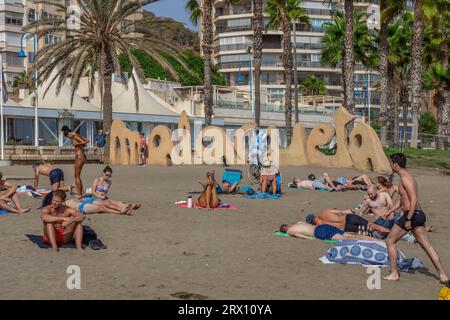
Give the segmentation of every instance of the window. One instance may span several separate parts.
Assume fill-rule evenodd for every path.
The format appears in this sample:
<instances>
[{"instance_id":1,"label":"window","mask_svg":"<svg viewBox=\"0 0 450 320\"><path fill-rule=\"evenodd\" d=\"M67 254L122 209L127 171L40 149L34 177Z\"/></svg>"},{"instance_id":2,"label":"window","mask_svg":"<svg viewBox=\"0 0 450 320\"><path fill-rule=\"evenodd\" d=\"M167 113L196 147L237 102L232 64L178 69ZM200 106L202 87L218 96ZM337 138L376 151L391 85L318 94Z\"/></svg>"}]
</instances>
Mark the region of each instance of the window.
<instances>
[{"instance_id":1,"label":"window","mask_svg":"<svg viewBox=\"0 0 450 320\"><path fill-rule=\"evenodd\" d=\"M321 58L321 54L311 54L311 61L314 62L320 62Z\"/></svg>"},{"instance_id":2,"label":"window","mask_svg":"<svg viewBox=\"0 0 450 320\"><path fill-rule=\"evenodd\" d=\"M234 62L246 62L250 61L250 55L248 54L238 54L236 55L228 55L222 56L220 57L220 61L221 63Z\"/></svg>"},{"instance_id":3,"label":"window","mask_svg":"<svg viewBox=\"0 0 450 320\"><path fill-rule=\"evenodd\" d=\"M14 66L23 67L23 59L18 57L16 52L6 52L6 63L9 65Z\"/></svg>"},{"instance_id":4,"label":"window","mask_svg":"<svg viewBox=\"0 0 450 320\"><path fill-rule=\"evenodd\" d=\"M61 41L61 37L60 36L50 35L46 35L44 38L44 44L46 45L55 44Z\"/></svg>"},{"instance_id":5,"label":"window","mask_svg":"<svg viewBox=\"0 0 450 320\"><path fill-rule=\"evenodd\" d=\"M6 16L5 23L9 25L21 26L19 27L21 27L23 23L21 18L16 17Z\"/></svg>"},{"instance_id":6,"label":"window","mask_svg":"<svg viewBox=\"0 0 450 320\"><path fill-rule=\"evenodd\" d=\"M230 29L234 28L238 29L236 28L250 27L251 25L251 19L249 18L245 18L243 19L237 19L229 20L227 21L227 25Z\"/></svg>"}]
</instances>

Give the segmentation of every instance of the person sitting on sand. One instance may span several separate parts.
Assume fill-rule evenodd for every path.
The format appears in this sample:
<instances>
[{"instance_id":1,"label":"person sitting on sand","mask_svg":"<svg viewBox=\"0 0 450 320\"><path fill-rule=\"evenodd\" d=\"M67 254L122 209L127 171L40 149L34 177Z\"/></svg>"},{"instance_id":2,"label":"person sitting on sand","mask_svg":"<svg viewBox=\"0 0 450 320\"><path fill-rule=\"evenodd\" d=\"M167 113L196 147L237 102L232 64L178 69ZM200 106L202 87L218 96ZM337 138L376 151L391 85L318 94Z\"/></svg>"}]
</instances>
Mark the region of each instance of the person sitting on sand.
<instances>
[{"instance_id":1,"label":"person sitting on sand","mask_svg":"<svg viewBox=\"0 0 450 320\"><path fill-rule=\"evenodd\" d=\"M373 238L366 236L348 233L329 224L324 224L316 226L302 221L300 221L295 224L284 224L275 230L275 232L280 232L288 234L289 236L301 239L312 240L315 238L323 240L338 240L342 239L353 240L377 240Z\"/></svg>"},{"instance_id":2,"label":"person sitting on sand","mask_svg":"<svg viewBox=\"0 0 450 320\"><path fill-rule=\"evenodd\" d=\"M377 176L375 180L375 185L377 188L379 192L384 192L388 193L391 198L392 200L394 196L394 194L398 192L398 186L393 184L392 185L391 179L389 179L383 176Z\"/></svg>"},{"instance_id":3,"label":"person sitting on sand","mask_svg":"<svg viewBox=\"0 0 450 320\"><path fill-rule=\"evenodd\" d=\"M110 189L112 182L111 178L113 172L110 166L106 166L103 170L102 175L94 180L92 184L92 196L94 197L93 204L95 204L109 208L108 213L130 214L132 210L140 209L140 204L125 203L117 200L110 199L107 195Z\"/></svg>"},{"instance_id":4,"label":"person sitting on sand","mask_svg":"<svg viewBox=\"0 0 450 320\"><path fill-rule=\"evenodd\" d=\"M333 226L346 232L358 232L360 226L366 229L370 228L381 233L389 233L389 229L378 225L368 221L360 216L346 211L335 209L324 209L317 217L312 214L308 215L305 220L310 224L319 226L323 224L328 224Z\"/></svg>"},{"instance_id":5,"label":"person sitting on sand","mask_svg":"<svg viewBox=\"0 0 450 320\"><path fill-rule=\"evenodd\" d=\"M41 161L36 161L32 166L35 173L34 184L34 188L37 192L39 181L39 176L41 175L49 177L52 192L60 189L64 191L71 191L72 188L75 188L75 185L70 185L64 186L64 172L59 168L54 167L52 164Z\"/></svg>"},{"instance_id":6,"label":"person sitting on sand","mask_svg":"<svg viewBox=\"0 0 450 320\"><path fill-rule=\"evenodd\" d=\"M52 251L58 251L58 245L66 244L71 242L74 238L77 250L82 250L82 245L83 231L82 222L85 218L81 213L74 209L70 208L63 204L66 198L65 192L61 190L56 190L53 195L52 201L50 205L43 208L42 210L41 217L44 227L43 241L50 244L52 248Z\"/></svg>"},{"instance_id":7,"label":"person sitting on sand","mask_svg":"<svg viewBox=\"0 0 450 320\"><path fill-rule=\"evenodd\" d=\"M359 215L373 214L377 218L381 218L386 215L388 211L393 205L392 199L388 193L378 191L376 186L374 185L368 188L367 193L364 197L363 201L362 206L357 213ZM391 225L389 228L393 226Z\"/></svg>"},{"instance_id":8,"label":"person sitting on sand","mask_svg":"<svg viewBox=\"0 0 450 320\"><path fill-rule=\"evenodd\" d=\"M17 193L16 194L17 186L12 184L7 181L3 179L3 174L4 173L0 172L0 209L8 211L8 212L20 214L29 212L32 208L22 208ZM15 207L13 207L9 204L12 202L14 203Z\"/></svg>"},{"instance_id":9,"label":"person sitting on sand","mask_svg":"<svg viewBox=\"0 0 450 320\"><path fill-rule=\"evenodd\" d=\"M270 160L269 156L263 156L263 158L261 162L260 181L260 188L262 193L265 193L271 190L273 194L276 194L278 185L276 177L279 172L279 170L273 165L271 160Z\"/></svg>"},{"instance_id":10,"label":"person sitting on sand","mask_svg":"<svg viewBox=\"0 0 450 320\"><path fill-rule=\"evenodd\" d=\"M86 214L115 214L128 215L132 215L132 213L127 211L123 212L117 209L113 209L101 203L96 202L94 198L85 197L81 200L72 198L65 201L65 205L71 208L76 210L81 213Z\"/></svg>"},{"instance_id":11,"label":"person sitting on sand","mask_svg":"<svg viewBox=\"0 0 450 320\"><path fill-rule=\"evenodd\" d=\"M207 173L207 179L208 179L206 183L198 182L202 185L203 189L201 194L194 204L204 208L216 208L220 205L220 200L218 197L217 188L216 186L217 184L214 177L215 171L213 170Z\"/></svg>"}]
</instances>

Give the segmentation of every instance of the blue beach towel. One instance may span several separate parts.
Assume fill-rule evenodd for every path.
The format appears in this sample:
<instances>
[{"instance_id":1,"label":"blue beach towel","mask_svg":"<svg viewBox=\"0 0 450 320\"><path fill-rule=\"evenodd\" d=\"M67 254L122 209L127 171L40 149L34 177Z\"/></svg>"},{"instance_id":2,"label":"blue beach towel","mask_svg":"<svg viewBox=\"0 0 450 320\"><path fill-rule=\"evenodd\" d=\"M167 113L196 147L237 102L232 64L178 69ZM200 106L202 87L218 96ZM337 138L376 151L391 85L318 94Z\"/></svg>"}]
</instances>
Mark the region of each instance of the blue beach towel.
<instances>
[{"instance_id":1,"label":"blue beach towel","mask_svg":"<svg viewBox=\"0 0 450 320\"><path fill-rule=\"evenodd\" d=\"M340 240L331 247L319 260L326 264L333 264L337 263L350 264L359 264L365 266L388 266L390 265L388 253L386 245L384 241L349 240ZM422 263L419 259L415 258L406 259L406 256L398 249L398 259L397 259L399 270L407 272L410 269L417 269L423 267Z\"/></svg>"},{"instance_id":2,"label":"blue beach towel","mask_svg":"<svg viewBox=\"0 0 450 320\"><path fill-rule=\"evenodd\" d=\"M279 199L281 198L281 194L275 194L275 195L267 193L256 193L252 195L246 195L242 196L245 198L254 199Z\"/></svg>"},{"instance_id":3,"label":"blue beach towel","mask_svg":"<svg viewBox=\"0 0 450 320\"><path fill-rule=\"evenodd\" d=\"M0 214L9 214L12 213L6 210L0 210Z\"/></svg>"}]
</instances>

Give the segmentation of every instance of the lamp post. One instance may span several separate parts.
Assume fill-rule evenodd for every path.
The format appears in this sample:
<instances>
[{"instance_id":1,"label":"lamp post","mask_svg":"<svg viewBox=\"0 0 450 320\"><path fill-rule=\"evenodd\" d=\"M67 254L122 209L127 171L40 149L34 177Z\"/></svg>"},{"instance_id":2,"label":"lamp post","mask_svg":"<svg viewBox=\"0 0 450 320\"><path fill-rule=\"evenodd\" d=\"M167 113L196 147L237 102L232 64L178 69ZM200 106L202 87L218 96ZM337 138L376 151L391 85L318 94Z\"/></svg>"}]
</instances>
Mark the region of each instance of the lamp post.
<instances>
[{"instance_id":1,"label":"lamp post","mask_svg":"<svg viewBox=\"0 0 450 320\"><path fill-rule=\"evenodd\" d=\"M36 148L39 144L38 136L39 134L38 119L38 72L36 68L34 76L34 80L35 108L35 117L34 121L35 123L34 144ZM31 34L30 32L26 32L22 34L21 41L21 48L18 57L22 58L26 58L27 56L23 48L23 42L24 38L27 34ZM37 46L37 38L35 35L33 38L33 56L34 60L36 58Z\"/></svg>"}]
</instances>

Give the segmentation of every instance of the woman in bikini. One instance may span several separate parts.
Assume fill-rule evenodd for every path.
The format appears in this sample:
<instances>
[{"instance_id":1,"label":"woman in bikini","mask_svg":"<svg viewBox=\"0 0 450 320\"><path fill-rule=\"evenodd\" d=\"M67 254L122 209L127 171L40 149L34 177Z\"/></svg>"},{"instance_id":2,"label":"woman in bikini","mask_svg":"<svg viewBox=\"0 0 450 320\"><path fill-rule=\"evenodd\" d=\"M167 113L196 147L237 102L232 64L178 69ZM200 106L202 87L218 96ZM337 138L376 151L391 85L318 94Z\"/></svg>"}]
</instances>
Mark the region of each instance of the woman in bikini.
<instances>
[{"instance_id":1,"label":"woman in bikini","mask_svg":"<svg viewBox=\"0 0 450 320\"><path fill-rule=\"evenodd\" d=\"M197 200L195 204L201 207L206 208L216 208L218 207L220 203L220 198L219 200L218 195L216 187L217 184L214 177L214 170L207 172L207 177L208 181L206 183L198 182L203 186L204 190L203 191Z\"/></svg>"},{"instance_id":2,"label":"woman in bikini","mask_svg":"<svg viewBox=\"0 0 450 320\"><path fill-rule=\"evenodd\" d=\"M64 134L64 136L72 140L72 143L75 148L75 158L74 167L75 177L75 181L77 192L78 197L81 198L83 194L83 186L81 178L81 172L84 165L87 159L84 151L84 147L89 141L89 140L77 133L69 129L67 126L63 126L61 130Z\"/></svg>"},{"instance_id":3,"label":"woman in bikini","mask_svg":"<svg viewBox=\"0 0 450 320\"><path fill-rule=\"evenodd\" d=\"M108 198L107 193L109 192L112 182L111 178L112 176L112 170L110 166L106 166L103 171L102 175L94 180L92 184L92 194L95 199L94 199L93 203L107 207L111 210L116 211L121 214L130 214L132 210L140 209L140 204L126 203Z\"/></svg>"}]
</instances>

